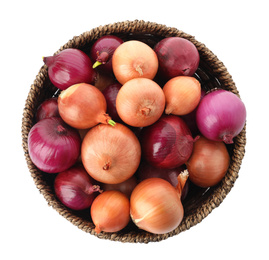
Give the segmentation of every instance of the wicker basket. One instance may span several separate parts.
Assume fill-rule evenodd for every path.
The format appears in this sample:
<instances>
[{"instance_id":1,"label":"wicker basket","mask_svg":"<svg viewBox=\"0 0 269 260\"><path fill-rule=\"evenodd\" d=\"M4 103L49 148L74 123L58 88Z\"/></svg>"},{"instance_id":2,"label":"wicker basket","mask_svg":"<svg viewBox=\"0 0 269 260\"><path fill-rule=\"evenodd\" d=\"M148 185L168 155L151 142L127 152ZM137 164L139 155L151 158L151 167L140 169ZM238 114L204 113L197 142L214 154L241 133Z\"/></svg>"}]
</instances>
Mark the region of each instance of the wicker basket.
<instances>
[{"instance_id":1,"label":"wicker basket","mask_svg":"<svg viewBox=\"0 0 269 260\"><path fill-rule=\"evenodd\" d=\"M47 66L42 66L31 87L28 95L23 113L22 126L22 143L25 156L28 167L35 184L48 203L48 205L53 207L58 213L80 229L91 234L103 239L109 239L114 241L147 243L153 241L160 241L166 239L190 228L200 222L215 208L219 206L231 189L238 176L238 174L245 151L246 139L246 125L242 131L234 140L234 144L227 146L231 157L231 162L226 175L219 185L208 189L196 188L192 188L184 202L185 215L182 222L175 230L169 233L161 235L152 234L136 228L134 224L130 223L126 228L119 232L115 233L108 233L102 232L98 234L94 232L94 226L91 221L89 211L87 210L79 212L72 211L59 202L55 195L53 187L53 183L55 175L42 172L36 168L29 157L27 141L29 131L34 124L34 119L36 110L39 104L47 98L52 97L57 90L50 81L48 75ZM136 20L134 21L127 21L110 24L93 29L73 38L60 48L55 54L66 48L78 48L88 53L94 41L104 35L111 34L119 36L125 40L132 39L137 39L145 42L153 47L157 42L165 37L176 36L182 37L187 39L194 43L200 54L201 61L198 69L195 75L200 81L204 90L209 90L215 88L222 88L230 91L239 96L239 93L231 76L221 61L203 44L197 41L194 37L179 30L178 29L155 23Z\"/></svg>"}]
</instances>

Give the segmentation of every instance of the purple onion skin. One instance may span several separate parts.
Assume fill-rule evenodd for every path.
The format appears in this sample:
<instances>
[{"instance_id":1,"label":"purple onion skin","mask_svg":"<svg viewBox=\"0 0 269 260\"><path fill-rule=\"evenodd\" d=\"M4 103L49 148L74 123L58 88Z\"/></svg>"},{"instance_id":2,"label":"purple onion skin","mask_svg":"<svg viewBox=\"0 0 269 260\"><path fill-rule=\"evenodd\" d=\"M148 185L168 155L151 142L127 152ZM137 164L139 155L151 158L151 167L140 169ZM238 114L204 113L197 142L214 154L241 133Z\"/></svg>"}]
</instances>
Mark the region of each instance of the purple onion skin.
<instances>
[{"instance_id":1,"label":"purple onion skin","mask_svg":"<svg viewBox=\"0 0 269 260\"><path fill-rule=\"evenodd\" d=\"M55 179L54 183L54 187L56 195L61 202L66 206L71 209L76 210L83 210L89 208L96 197L101 191L99 186L97 182L89 176L83 167L79 165L80 166L74 166L65 171L59 173Z\"/></svg>"},{"instance_id":2,"label":"purple onion skin","mask_svg":"<svg viewBox=\"0 0 269 260\"><path fill-rule=\"evenodd\" d=\"M57 173L65 170L74 165L80 155L81 139L78 131L72 128L65 123L64 123L62 119L57 117L50 117L42 120L36 123L31 129L28 136L28 147L29 155L33 163L41 170L47 173Z\"/></svg>"},{"instance_id":3,"label":"purple onion skin","mask_svg":"<svg viewBox=\"0 0 269 260\"><path fill-rule=\"evenodd\" d=\"M36 122L37 122L45 118L54 117L60 117L59 111L58 108L58 104L57 100L58 100L55 96L54 98L50 98L41 103L38 108L36 114Z\"/></svg>"},{"instance_id":4,"label":"purple onion skin","mask_svg":"<svg viewBox=\"0 0 269 260\"><path fill-rule=\"evenodd\" d=\"M149 178L161 178L168 181L171 184L175 187L177 187L178 183L178 179L177 178L180 173L185 169L186 169L185 165L171 169L166 169L158 168L154 167L148 163L144 161L142 161L137 171L138 180L141 182L142 181Z\"/></svg>"},{"instance_id":5,"label":"purple onion skin","mask_svg":"<svg viewBox=\"0 0 269 260\"><path fill-rule=\"evenodd\" d=\"M114 52L119 45L123 43L123 40L118 37L111 35L107 35L98 39L93 45L91 49L90 56L94 64L97 61L102 63L96 68L98 68L104 72L109 73L113 72L112 71L112 57Z\"/></svg>"},{"instance_id":6,"label":"purple onion skin","mask_svg":"<svg viewBox=\"0 0 269 260\"><path fill-rule=\"evenodd\" d=\"M82 51L77 49L70 48L63 50L55 56L44 57L43 59L44 63L48 66L48 74L51 81L53 85L62 90L66 89L72 85L80 83L84 83L93 84L95 80L96 73L92 67L92 63L90 58Z\"/></svg>"},{"instance_id":7,"label":"purple onion skin","mask_svg":"<svg viewBox=\"0 0 269 260\"><path fill-rule=\"evenodd\" d=\"M159 63L159 69L158 74L167 80L177 76L192 76L195 72L199 66L200 58L199 53L196 47L193 43L186 39L178 37L169 37L160 41L155 45L154 49L158 57Z\"/></svg>"},{"instance_id":8,"label":"purple onion skin","mask_svg":"<svg viewBox=\"0 0 269 260\"><path fill-rule=\"evenodd\" d=\"M228 144L233 143L233 138L239 134L242 130L245 124L246 120L246 109L244 104L238 96L231 92L226 90L216 90L207 94L202 100L199 105L197 109L196 115L196 119L197 125L202 135L211 140L216 141L222 141Z\"/></svg>"},{"instance_id":9,"label":"purple onion skin","mask_svg":"<svg viewBox=\"0 0 269 260\"><path fill-rule=\"evenodd\" d=\"M141 131L140 139L141 143L142 151L142 155L145 160L153 166L157 168L161 168L170 169L178 167L186 163L192 153L193 145L194 140L190 131L184 120L177 116L171 115L164 115L155 123L147 127L144 127Z\"/></svg>"},{"instance_id":10,"label":"purple onion skin","mask_svg":"<svg viewBox=\"0 0 269 260\"><path fill-rule=\"evenodd\" d=\"M117 112L116 107L116 98L119 91L122 86L120 83L114 83L116 84L112 84L106 87L102 92L106 100L107 106L107 114L109 114L112 119L116 122L122 123L122 121Z\"/></svg>"}]
</instances>

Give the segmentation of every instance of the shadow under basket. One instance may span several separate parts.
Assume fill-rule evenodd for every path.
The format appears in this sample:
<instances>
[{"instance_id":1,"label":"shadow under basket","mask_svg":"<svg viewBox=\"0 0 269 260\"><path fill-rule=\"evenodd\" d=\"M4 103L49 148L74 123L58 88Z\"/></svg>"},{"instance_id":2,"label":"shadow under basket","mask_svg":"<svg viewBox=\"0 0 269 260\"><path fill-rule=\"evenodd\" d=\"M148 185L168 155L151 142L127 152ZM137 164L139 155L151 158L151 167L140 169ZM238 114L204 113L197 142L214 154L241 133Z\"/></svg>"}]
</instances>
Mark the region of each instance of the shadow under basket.
<instances>
[{"instance_id":1,"label":"shadow under basket","mask_svg":"<svg viewBox=\"0 0 269 260\"><path fill-rule=\"evenodd\" d=\"M77 212L67 208L57 199L54 192L53 184L56 174L48 174L41 171L33 164L29 156L27 140L29 132L35 121L35 114L38 106L46 99L51 97L57 93L57 88L53 86L49 79L47 66L43 65L40 69L31 87L28 95L23 113L22 126L22 143L25 156L28 167L35 184L48 203L48 205L53 207L58 213L80 229L86 232L101 238L116 241L138 243L145 243L164 240L190 228L199 223L215 208L220 205L233 186L237 178L245 151L246 139L246 125L238 136L234 138L234 143L227 146L230 154L231 161L227 173L221 182L216 186L206 189L196 187L192 187L187 197L183 202L184 210L184 218L180 225L170 233L159 235L154 234L138 229L131 221L128 226L119 232L113 233L102 232L98 234L94 231L94 225L91 220L90 215L90 211L86 210ZM74 37L59 49L55 54L59 53L61 50L69 48L76 48L88 53L93 43L102 36L112 34L120 37L124 40L129 40L134 39L142 41L153 47L157 42L166 37L177 36L187 39L193 43L198 49L200 56L200 64L194 76L201 82L202 88L206 91L216 88L221 88L230 91L239 96L239 93L231 76L221 61L203 44L197 41L194 37L175 28L151 22L136 20L113 23L98 27Z\"/></svg>"}]
</instances>

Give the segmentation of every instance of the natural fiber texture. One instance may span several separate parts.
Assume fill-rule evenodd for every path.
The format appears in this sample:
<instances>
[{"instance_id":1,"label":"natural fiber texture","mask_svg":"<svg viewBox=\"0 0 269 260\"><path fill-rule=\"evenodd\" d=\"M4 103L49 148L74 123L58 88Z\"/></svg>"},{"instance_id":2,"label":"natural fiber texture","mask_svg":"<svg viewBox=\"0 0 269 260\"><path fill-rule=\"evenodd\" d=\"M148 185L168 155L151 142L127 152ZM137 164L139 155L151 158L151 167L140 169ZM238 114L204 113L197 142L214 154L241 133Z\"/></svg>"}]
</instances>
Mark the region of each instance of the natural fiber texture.
<instances>
[{"instance_id":1,"label":"natural fiber texture","mask_svg":"<svg viewBox=\"0 0 269 260\"><path fill-rule=\"evenodd\" d=\"M146 232L135 227L132 223L122 231L115 233L107 233L103 232L96 234L94 230L94 226L91 221L89 211L76 212L67 208L57 200L54 192L53 185L55 175L42 172L36 168L29 157L27 141L29 131L35 122L35 115L38 105L47 98L52 97L55 93L57 89L53 86L48 77L47 66L42 66L31 87L28 95L23 113L22 126L22 143L25 156L28 167L35 184L50 206L51 206L61 215L80 229L103 239L107 239L124 242L136 242L147 243L153 241L159 241L178 234L188 229L202 221L213 209L219 206L231 189L236 181L245 151L246 139L246 125L243 130L234 140L234 144L228 147L231 158L231 162L226 175L219 185L209 189L198 188L191 190L187 198L184 202L185 215L181 224L173 231L167 234L161 235L157 235ZM222 62L203 44L197 41L194 37L175 28L169 27L155 23L135 20L136 21L127 21L110 24L93 29L73 38L60 48L55 54L66 48L79 48L87 53L95 40L104 35L113 34L121 37L126 40L131 39L138 39L143 41L152 46L158 41L164 37L177 36L185 38L193 42L199 51L201 60L200 65L195 76L200 80L202 87L206 90L217 88L222 88L230 91L239 96L239 93L231 76Z\"/></svg>"}]
</instances>

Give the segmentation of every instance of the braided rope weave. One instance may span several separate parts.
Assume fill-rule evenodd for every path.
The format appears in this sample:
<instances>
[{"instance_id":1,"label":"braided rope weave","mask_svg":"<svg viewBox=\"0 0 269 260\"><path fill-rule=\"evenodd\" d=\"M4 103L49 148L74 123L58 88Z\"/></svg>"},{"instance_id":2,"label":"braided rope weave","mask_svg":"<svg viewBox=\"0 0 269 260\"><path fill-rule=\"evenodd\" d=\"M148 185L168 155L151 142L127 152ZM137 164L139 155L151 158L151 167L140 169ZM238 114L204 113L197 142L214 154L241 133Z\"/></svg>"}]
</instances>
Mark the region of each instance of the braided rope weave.
<instances>
[{"instance_id":1,"label":"braided rope weave","mask_svg":"<svg viewBox=\"0 0 269 260\"><path fill-rule=\"evenodd\" d=\"M103 239L109 239L114 241L144 243L163 240L182 232L201 222L212 210L220 205L230 191L238 177L238 173L245 153L246 137L246 125L238 136L234 139L234 143L229 149L231 157L230 165L226 175L219 185L206 190L200 189L184 202L185 215L182 222L176 229L169 233L160 235L152 234L142 230L137 229L132 223L122 231L115 233L108 233L102 232L98 234L94 231L94 226L90 219L89 212L78 213L67 208L58 201L54 193L53 186L54 175L49 175L38 170L32 162L29 156L27 141L29 131L34 124L36 110L39 104L47 98L52 97L57 90L51 83L48 77L47 65L43 65L39 71L30 89L25 105L22 122L22 144L28 168L36 186L48 203L48 205L53 207L58 213L80 229L91 234ZM98 27L74 37L59 49L55 54L66 48L77 48L85 51L90 48L94 41L104 35L112 34L131 39L148 39L156 42L164 37L177 36L187 39L194 43L200 53L201 63L196 73L205 89L222 88L228 90L239 96L239 93L231 76L221 61L203 44L197 41L194 37L175 28L151 22L147 22L139 20L119 22Z\"/></svg>"}]
</instances>

